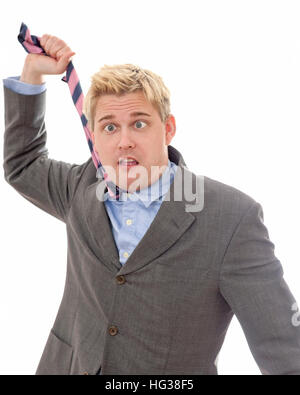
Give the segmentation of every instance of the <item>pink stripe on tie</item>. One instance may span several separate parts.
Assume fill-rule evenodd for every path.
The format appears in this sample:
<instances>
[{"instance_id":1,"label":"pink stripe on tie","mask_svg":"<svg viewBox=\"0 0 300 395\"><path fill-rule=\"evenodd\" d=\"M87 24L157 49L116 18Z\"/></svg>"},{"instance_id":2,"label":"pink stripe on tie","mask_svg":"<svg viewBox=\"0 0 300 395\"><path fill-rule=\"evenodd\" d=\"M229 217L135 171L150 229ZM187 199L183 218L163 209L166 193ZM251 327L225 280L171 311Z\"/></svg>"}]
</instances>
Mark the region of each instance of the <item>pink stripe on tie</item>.
<instances>
[{"instance_id":1,"label":"pink stripe on tie","mask_svg":"<svg viewBox=\"0 0 300 395\"><path fill-rule=\"evenodd\" d=\"M98 166L98 165L100 161L97 154L93 148L93 151L91 153L92 158L96 168L97 170ZM86 126L84 126L84 130L87 140L91 140L92 142L91 133L88 127Z\"/></svg>"},{"instance_id":2,"label":"pink stripe on tie","mask_svg":"<svg viewBox=\"0 0 300 395\"><path fill-rule=\"evenodd\" d=\"M81 93L75 105L78 112L81 117L82 114L83 104L83 100L84 98L83 93Z\"/></svg>"},{"instance_id":3,"label":"pink stripe on tie","mask_svg":"<svg viewBox=\"0 0 300 395\"><path fill-rule=\"evenodd\" d=\"M68 83L71 94L72 96L73 94L75 89L77 84L78 84L79 80L76 72L75 69L73 69L70 75Z\"/></svg>"},{"instance_id":4,"label":"pink stripe on tie","mask_svg":"<svg viewBox=\"0 0 300 395\"><path fill-rule=\"evenodd\" d=\"M91 133L88 127L86 126L84 126L84 129L87 139L93 140L91 138Z\"/></svg>"},{"instance_id":5,"label":"pink stripe on tie","mask_svg":"<svg viewBox=\"0 0 300 395\"><path fill-rule=\"evenodd\" d=\"M29 42L24 41L23 44L27 49L30 53L40 54L44 51L42 49L38 47L33 44L27 43Z\"/></svg>"},{"instance_id":6,"label":"pink stripe on tie","mask_svg":"<svg viewBox=\"0 0 300 395\"><path fill-rule=\"evenodd\" d=\"M30 44L34 45L34 44L31 37L29 29L26 29L25 40L27 42Z\"/></svg>"}]
</instances>

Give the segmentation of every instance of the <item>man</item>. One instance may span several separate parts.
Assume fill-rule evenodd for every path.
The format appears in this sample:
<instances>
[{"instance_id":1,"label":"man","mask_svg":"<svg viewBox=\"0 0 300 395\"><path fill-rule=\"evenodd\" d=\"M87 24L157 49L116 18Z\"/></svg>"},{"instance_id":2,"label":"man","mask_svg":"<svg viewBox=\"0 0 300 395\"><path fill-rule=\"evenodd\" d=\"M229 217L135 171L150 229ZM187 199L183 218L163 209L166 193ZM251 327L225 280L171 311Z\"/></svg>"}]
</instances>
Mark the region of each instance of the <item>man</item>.
<instances>
[{"instance_id":1,"label":"man","mask_svg":"<svg viewBox=\"0 0 300 395\"><path fill-rule=\"evenodd\" d=\"M282 266L274 254L274 248L264 224L262 206L251 197L232 187L206 177L195 195L204 196L194 211L186 194L176 199L186 183L198 187L198 177L186 168L183 157L170 143L176 132L175 118L169 111L169 93L159 76L149 71L127 65L107 66L94 75L84 105L94 145L109 179L122 189L119 201L105 189L105 177L98 174L91 159L81 165L73 165L47 158L45 119L45 88L43 76L47 74L62 74L74 52L63 41L53 36L43 35L40 43L49 57L31 54L27 56L21 78L5 80L5 116L4 161L5 179L24 197L38 207L66 223L68 242L67 278L63 298L36 373L72 375L81 374L217 374L217 358L233 314L237 316L246 336L252 353L263 374L300 374L300 330L295 314L296 302L283 278Z\"/></svg>"}]
</instances>

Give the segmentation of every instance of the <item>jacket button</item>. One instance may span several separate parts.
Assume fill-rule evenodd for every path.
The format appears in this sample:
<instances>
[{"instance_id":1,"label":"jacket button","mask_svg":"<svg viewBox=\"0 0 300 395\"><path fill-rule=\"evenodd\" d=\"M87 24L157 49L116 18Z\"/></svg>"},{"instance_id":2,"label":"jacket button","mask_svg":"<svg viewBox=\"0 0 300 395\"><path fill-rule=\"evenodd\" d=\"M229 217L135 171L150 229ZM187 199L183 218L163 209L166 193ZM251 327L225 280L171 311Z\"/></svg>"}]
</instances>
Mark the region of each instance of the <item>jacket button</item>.
<instances>
[{"instance_id":1,"label":"jacket button","mask_svg":"<svg viewBox=\"0 0 300 395\"><path fill-rule=\"evenodd\" d=\"M116 278L117 283L120 285L124 284L126 281L125 276L123 275L118 275Z\"/></svg>"},{"instance_id":2,"label":"jacket button","mask_svg":"<svg viewBox=\"0 0 300 395\"><path fill-rule=\"evenodd\" d=\"M109 327L109 333L111 336L115 336L118 332L118 328L116 326L113 326Z\"/></svg>"}]
</instances>

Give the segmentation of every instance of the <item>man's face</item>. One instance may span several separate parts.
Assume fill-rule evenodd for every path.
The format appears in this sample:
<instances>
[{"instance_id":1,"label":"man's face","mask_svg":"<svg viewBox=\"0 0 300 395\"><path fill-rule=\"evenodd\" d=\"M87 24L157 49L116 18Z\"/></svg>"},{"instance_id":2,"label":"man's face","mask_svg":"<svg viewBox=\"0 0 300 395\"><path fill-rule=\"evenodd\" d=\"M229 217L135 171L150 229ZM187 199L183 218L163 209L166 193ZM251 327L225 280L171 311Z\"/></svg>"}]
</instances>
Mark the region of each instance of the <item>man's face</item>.
<instances>
[{"instance_id":1,"label":"man's face","mask_svg":"<svg viewBox=\"0 0 300 395\"><path fill-rule=\"evenodd\" d=\"M111 94L104 95L99 98L95 108L94 129L92 133L92 140L101 162L110 180L120 187L131 192L147 187L156 181L166 168L168 161L168 147L176 131L175 117L171 114L165 122L161 121L158 111L153 106L145 97L142 91L137 91L119 96ZM124 159L134 158L136 162L129 162Z\"/></svg>"}]
</instances>

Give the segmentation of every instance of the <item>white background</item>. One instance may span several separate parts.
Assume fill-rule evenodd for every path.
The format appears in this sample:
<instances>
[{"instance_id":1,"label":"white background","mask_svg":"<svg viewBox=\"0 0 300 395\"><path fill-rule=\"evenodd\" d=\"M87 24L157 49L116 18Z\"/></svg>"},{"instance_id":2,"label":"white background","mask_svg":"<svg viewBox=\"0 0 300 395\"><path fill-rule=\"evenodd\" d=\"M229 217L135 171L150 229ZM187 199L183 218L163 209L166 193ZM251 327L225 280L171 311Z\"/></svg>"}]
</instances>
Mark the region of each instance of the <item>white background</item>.
<instances>
[{"instance_id":1,"label":"white background","mask_svg":"<svg viewBox=\"0 0 300 395\"><path fill-rule=\"evenodd\" d=\"M300 300L299 208L300 194L299 182L300 78L300 1L256 1L143 0L75 1L28 1L3 0L0 6L1 78L20 75L26 53L16 39L22 21L27 24L32 34L40 36L45 33L59 36L75 51L74 64L80 77L84 92L88 89L91 75L105 64L133 63L153 71L162 76L171 93L171 110L177 120L177 133L171 144L181 151L188 167L195 173L210 177L238 188L262 204L270 237L275 245L275 253L283 265L286 280L296 300ZM33 206L14 191L4 180L2 165L0 183L1 204L0 299L0 374L34 374L61 300L65 281L67 244L64 224ZM60 80L62 76L47 77L47 123L49 156L54 159L81 164L89 158L89 151L80 121L72 102L67 85ZM234 318L229 328L219 359L219 374L260 374L238 321ZM3 94L0 95L1 133L4 132Z\"/></svg>"}]
</instances>

